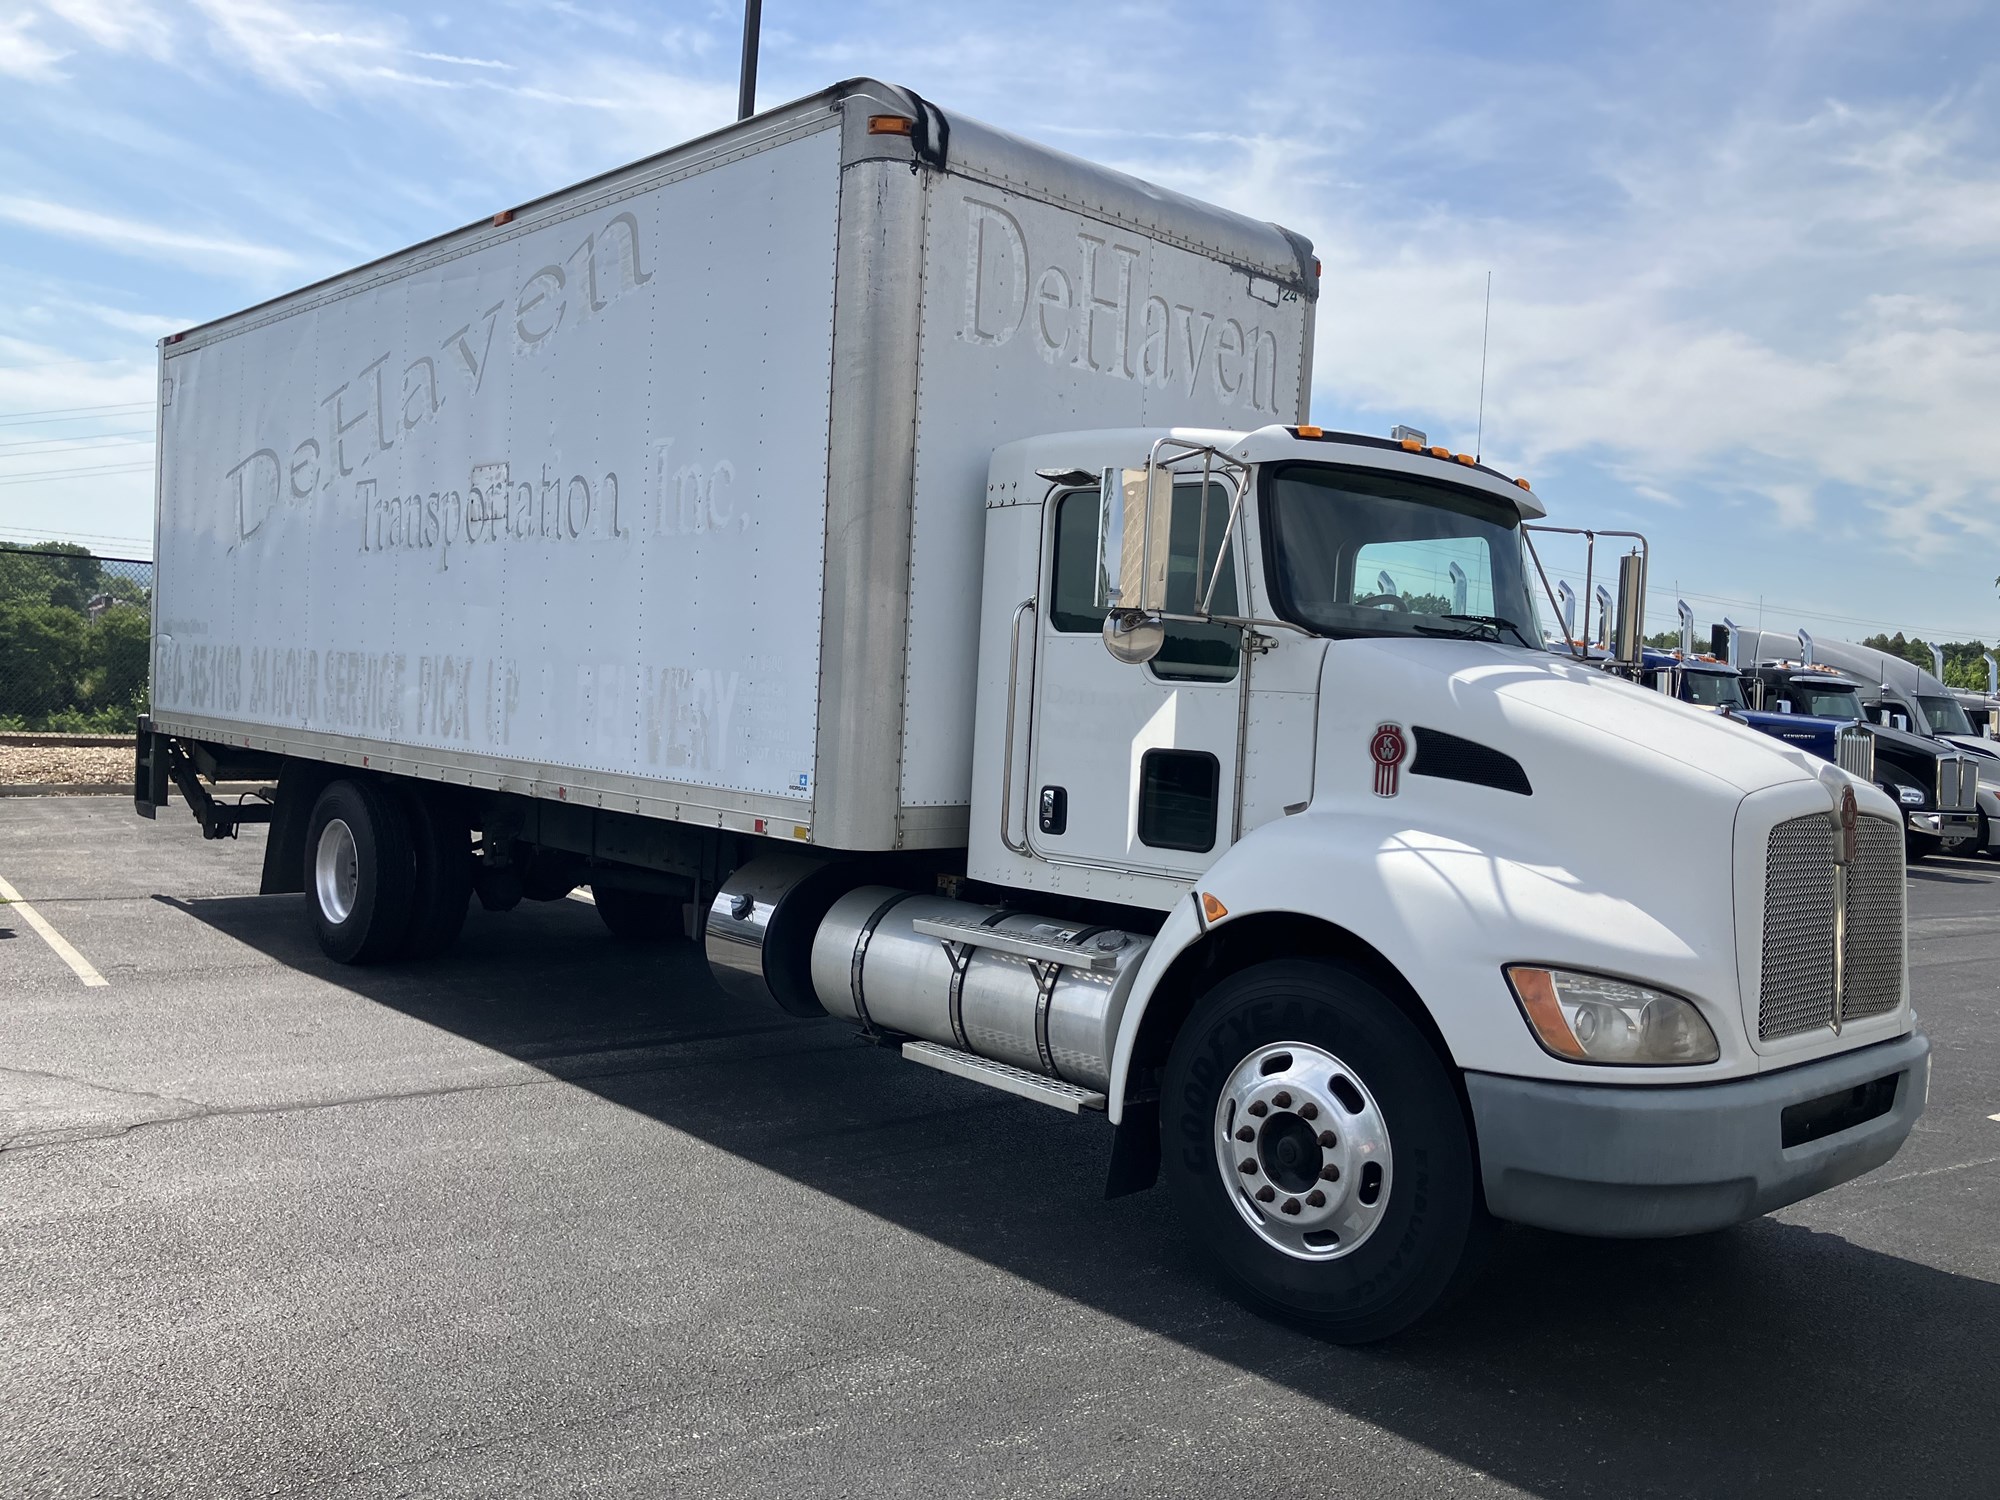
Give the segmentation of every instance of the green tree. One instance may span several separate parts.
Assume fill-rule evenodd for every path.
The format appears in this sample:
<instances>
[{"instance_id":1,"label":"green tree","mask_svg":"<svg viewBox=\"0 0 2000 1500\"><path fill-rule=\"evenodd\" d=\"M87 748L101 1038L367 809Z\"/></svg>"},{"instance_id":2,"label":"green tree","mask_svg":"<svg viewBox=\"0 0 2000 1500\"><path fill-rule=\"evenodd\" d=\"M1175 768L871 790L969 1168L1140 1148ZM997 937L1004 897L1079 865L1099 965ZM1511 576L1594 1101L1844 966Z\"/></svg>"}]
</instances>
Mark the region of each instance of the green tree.
<instances>
[{"instance_id":1,"label":"green tree","mask_svg":"<svg viewBox=\"0 0 2000 1500\"><path fill-rule=\"evenodd\" d=\"M129 709L143 711L149 665L150 621L146 612L134 606L121 604L105 610L89 623L84 639L83 696L94 710Z\"/></svg>"},{"instance_id":2,"label":"green tree","mask_svg":"<svg viewBox=\"0 0 2000 1500\"><path fill-rule=\"evenodd\" d=\"M39 543L31 550L0 544L0 601L54 604L83 614L92 598L103 593L117 593L116 580L109 578L95 557L87 549L72 543Z\"/></svg>"},{"instance_id":3,"label":"green tree","mask_svg":"<svg viewBox=\"0 0 2000 1500\"><path fill-rule=\"evenodd\" d=\"M52 712L73 706L84 647L85 618L80 612L45 602L0 599L0 715L38 721Z\"/></svg>"}]
</instances>

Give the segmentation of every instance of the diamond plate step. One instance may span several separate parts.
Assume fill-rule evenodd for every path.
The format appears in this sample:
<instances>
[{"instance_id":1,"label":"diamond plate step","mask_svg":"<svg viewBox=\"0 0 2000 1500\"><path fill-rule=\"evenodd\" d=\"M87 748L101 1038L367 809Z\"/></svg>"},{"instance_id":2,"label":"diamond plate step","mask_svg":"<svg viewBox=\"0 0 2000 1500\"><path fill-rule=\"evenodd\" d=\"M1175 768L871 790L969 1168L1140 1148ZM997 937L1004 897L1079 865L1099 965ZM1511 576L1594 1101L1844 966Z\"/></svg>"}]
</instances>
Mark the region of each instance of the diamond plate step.
<instances>
[{"instance_id":1,"label":"diamond plate step","mask_svg":"<svg viewBox=\"0 0 2000 1500\"><path fill-rule=\"evenodd\" d=\"M902 1055L908 1060L1074 1114L1087 1110L1102 1111L1107 1107L1106 1095L951 1048L927 1042L916 1041L903 1044Z\"/></svg>"},{"instance_id":2,"label":"diamond plate step","mask_svg":"<svg viewBox=\"0 0 2000 1500\"><path fill-rule=\"evenodd\" d=\"M1107 932L1076 942L984 927L978 919L945 916L914 919L911 925L914 932L1026 958L1097 972L1115 971L1119 955L1131 941L1123 933ZM1110 949L1099 946L1101 938L1118 940Z\"/></svg>"}]
</instances>

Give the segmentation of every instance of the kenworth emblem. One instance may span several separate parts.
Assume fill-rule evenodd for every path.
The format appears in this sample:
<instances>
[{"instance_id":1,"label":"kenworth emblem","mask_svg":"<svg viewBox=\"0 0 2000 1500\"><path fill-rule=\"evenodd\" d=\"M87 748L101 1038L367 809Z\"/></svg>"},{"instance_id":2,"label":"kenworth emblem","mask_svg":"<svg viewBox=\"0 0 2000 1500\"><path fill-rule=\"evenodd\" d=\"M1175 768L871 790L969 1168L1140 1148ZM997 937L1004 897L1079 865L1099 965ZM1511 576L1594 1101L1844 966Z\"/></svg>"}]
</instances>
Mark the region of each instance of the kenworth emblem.
<instances>
[{"instance_id":1,"label":"kenworth emblem","mask_svg":"<svg viewBox=\"0 0 2000 1500\"><path fill-rule=\"evenodd\" d=\"M1403 728L1395 723L1382 723L1375 732L1371 744L1371 754L1375 764L1374 791L1377 796L1390 797L1397 795L1399 783L1399 768L1407 754L1407 742Z\"/></svg>"},{"instance_id":2,"label":"kenworth emblem","mask_svg":"<svg viewBox=\"0 0 2000 1500\"><path fill-rule=\"evenodd\" d=\"M1838 863L1850 865L1856 861L1858 850L1858 808L1856 795L1852 784L1842 787L1838 824L1839 850Z\"/></svg>"}]
</instances>

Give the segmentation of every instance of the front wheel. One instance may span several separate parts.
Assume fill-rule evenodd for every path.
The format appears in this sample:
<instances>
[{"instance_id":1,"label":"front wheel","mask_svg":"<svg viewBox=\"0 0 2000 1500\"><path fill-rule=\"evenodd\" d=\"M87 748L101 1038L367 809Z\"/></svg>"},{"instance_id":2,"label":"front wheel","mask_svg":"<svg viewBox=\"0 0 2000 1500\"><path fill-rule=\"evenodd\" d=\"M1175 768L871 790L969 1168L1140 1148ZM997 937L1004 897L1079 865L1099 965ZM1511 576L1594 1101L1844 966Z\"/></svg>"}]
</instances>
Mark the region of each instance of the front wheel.
<instances>
[{"instance_id":1,"label":"front wheel","mask_svg":"<svg viewBox=\"0 0 2000 1500\"><path fill-rule=\"evenodd\" d=\"M1939 853L1944 846L1944 842L1940 836L1911 832L1906 834L1906 862L1915 863Z\"/></svg>"},{"instance_id":2,"label":"front wheel","mask_svg":"<svg viewBox=\"0 0 2000 1500\"><path fill-rule=\"evenodd\" d=\"M1356 972L1331 962L1288 960L1261 964L1228 978L1199 1002L1177 1039L1167 1068L1161 1109L1165 1171L1186 1221L1250 1301L1349 1344L1372 1341L1399 1332L1456 1295L1475 1276L1490 1226L1479 1195L1475 1154L1451 1075L1426 1038L1390 998Z\"/></svg>"}]
</instances>

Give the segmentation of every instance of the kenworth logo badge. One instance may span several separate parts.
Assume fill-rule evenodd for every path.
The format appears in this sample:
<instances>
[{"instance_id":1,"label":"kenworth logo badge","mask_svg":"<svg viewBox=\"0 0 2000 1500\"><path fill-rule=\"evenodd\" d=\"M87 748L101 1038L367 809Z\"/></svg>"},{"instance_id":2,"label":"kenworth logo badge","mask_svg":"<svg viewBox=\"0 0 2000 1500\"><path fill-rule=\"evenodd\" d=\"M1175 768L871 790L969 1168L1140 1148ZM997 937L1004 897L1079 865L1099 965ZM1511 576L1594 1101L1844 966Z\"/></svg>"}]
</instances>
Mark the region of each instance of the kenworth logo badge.
<instances>
[{"instance_id":1,"label":"kenworth logo badge","mask_svg":"<svg viewBox=\"0 0 2000 1500\"><path fill-rule=\"evenodd\" d=\"M1397 795L1399 788L1399 768L1407 754L1407 741L1403 728L1395 723L1382 723L1376 730L1371 742L1371 754L1375 764L1374 779L1374 791L1376 796L1389 797Z\"/></svg>"}]
</instances>

